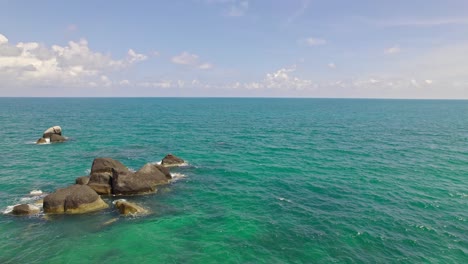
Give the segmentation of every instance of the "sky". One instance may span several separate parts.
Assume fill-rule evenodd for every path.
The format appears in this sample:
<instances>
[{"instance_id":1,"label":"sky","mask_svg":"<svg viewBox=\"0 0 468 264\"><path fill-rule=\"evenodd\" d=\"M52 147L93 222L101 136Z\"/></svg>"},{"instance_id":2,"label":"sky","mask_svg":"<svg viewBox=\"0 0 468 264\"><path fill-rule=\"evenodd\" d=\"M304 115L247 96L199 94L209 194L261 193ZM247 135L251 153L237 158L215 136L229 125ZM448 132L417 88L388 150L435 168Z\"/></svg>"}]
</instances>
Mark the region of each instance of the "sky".
<instances>
[{"instance_id":1,"label":"sky","mask_svg":"<svg viewBox=\"0 0 468 264\"><path fill-rule=\"evenodd\" d=\"M468 95L468 0L199 0L145 1L50 1L0 0L0 96L5 97L278 97L467 99Z\"/></svg>"}]
</instances>

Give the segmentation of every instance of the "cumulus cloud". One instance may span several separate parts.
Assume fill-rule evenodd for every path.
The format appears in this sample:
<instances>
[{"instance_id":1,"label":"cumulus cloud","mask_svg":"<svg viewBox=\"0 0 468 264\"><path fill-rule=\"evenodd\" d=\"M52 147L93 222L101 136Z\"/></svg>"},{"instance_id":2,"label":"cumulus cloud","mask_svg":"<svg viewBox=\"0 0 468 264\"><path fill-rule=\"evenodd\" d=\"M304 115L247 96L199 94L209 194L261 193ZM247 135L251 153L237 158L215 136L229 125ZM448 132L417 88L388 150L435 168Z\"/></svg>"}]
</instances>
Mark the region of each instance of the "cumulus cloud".
<instances>
[{"instance_id":1,"label":"cumulus cloud","mask_svg":"<svg viewBox=\"0 0 468 264\"><path fill-rule=\"evenodd\" d=\"M197 63L199 58L199 56L195 54L191 54L185 51L178 55L172 57L171 61L176 64L187 65L193 65Z\"/></svg>"},{"instance_id":2,"label":"cumulus cloud","mask_svg":"<svg viewBox=\"0 0 468 264\"><path fill-rule=\"evenodd\" d=\"M262 81L256 82L246 83L242 85L239 84L237 85L248 89L268 89L291 90L299 90L310 89L314 87L312 80L301 79L292 75L292 73L296 71L296 66L286 68L282 68L272 73L267 73L265 77Z\"/></svg>"},{"instance_id":3,"label":"cumulus cloud","mask_svg":"<svg viewBox=\"0 0 468 264\"><path fill-rule=\"evenodd\" d=\"M54 86L58 87L75 86L79 87L100 85L107 86L112 85L112 81L106 74L111 72L121 70L135 63L147 59L145 55L136 53L132 48L128 52L127 58L118 60L113 58L109 55L93 51L89 48L87 40L83 39L76 42L70 40L66 46L55 45L48 47L36 42L21 42L14 44L10 43L5 36L0 34L0 86Z\"/></svg>"},{"instance_id":4,"label":"cumulus cloud","mask_svg":"<svg viewBox=\"0 0 468 264\"><path fill-rule=\"evenodd\" d=\"M400 49L399 45L394 45L396 46L393 46L384 50L384 53L387 54L395 54L400 53L401 49Z\"/></svg>"},{"instance_id":5,"label":"cumulus cloud","mask_svg":"<svg viewBox=\"0 0 468 264\"><path fill-rule=\"evenodd\" d=\"M143 54L139 54L134 51L133 49L129 49L128 54L128 60L131 64L132 63L143 61L147 59L148 58L147 56Z\"/></svg>"},{"instance_id":6,"label":"cumulus cloud","mask_svg":"<svg viewBox=\"0 0 468 264\"><path fill-rule=\"evenodd\" d=\"M199 61L199 56L195 54L192 54L188 52L184 51L184 52L171 58L171 60L174 64L185 65L195 67L199 69L206 70L212 69L214 66L210 63L205 63L207 62L201 63Z\"/></svg>"}]
</instances>

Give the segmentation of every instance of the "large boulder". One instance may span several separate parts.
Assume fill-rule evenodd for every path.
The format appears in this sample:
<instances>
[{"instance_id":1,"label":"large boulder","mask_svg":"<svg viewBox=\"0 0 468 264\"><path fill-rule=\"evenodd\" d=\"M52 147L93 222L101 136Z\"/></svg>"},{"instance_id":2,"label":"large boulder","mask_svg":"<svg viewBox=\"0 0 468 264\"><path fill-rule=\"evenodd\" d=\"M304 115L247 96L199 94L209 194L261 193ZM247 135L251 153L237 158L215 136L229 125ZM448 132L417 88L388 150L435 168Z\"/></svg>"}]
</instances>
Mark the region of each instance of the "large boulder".
<instances>
[{"instance_id":1,"label":"large boulder","mask_svg":"<svg viewBox=\"0 0 468 264\"><path fill-rule=\"evenodd\" d=\"M169 173L168 175L160 170L156 165L148 163L149 164L144 165L141 169L134 173L126 171L121 171L114 169L112 177L112 188L113 194L118 195L129 195L151 193L156 191L156 185L167 184L171 178Z\"/></svg>"},{"instance_id":2,"label":"large boulder","mask_svg":"<svg viewBox=\"0 0 468 264\"><path fill-rule=\"evenodd\" d=\"M89 179L88 186L95 190L98 194L107 195L112 194L112 171L117 170L124 173L130 173L127 167L120 162L116 160L109 158L96 158L93 162L91 170L90 178Z\"/></svg>"},{"instance_id":3,"label":"large boulder","mask_svg":"<svg viewBox=\"0 0 468 264\"><path fill-rule=\"evenodd\" d=\"M108 195L112 194L112 173L107 172L103 172L101 173L93 173L91 174L88 182L87 185L99 194L104 195Z\"/></svg>"},{"instance_id":4,"label":"large boulder","mask_svg":"<svg viewBox=\"0 0 468 264\"><path fill-rule=\"evenodd\" d=\"M48 195L44 198L43 204L44 212L50 214L78 214L90 212L99 210L107 208L108 206L95 191L86 185L73 185L68 187L60 189L53 193Z\"/></svg>"},{"instance_id":5,"label":"large boulder","mask_svg":"<svg viewBox=\"0 0 468 264\"><path fill-rule=\"evenodd\" d=\"M43 136L41 137L46 138L50 138L53 134L62 136L62 130L60 126L53 126L44 131Z\"/></svg>"},{"instance_id":6,"label":"large boulder","mask_svg":"<svg viewBox=\"0 0 468 264\"><path fill-rule=\"evenodd\" d=\"M162 159L161 164L164 166L170 167L171 166L179 166L184 164L185 162L184 160L171 154L168 154Z\"/></svg>"},{"instance_id":7,"label":"large boulder","mask_svg":"<svg viewBox=\"0 0 468 264\"><path fill-rule=\"evenodd\" d=\"M32 215L37 214L40 212L40 208L34 205L28 204L20 204L22 205L17 205L13 208L12 213L14 215Z\"/></svg>"},{"instance_id":8,"label":"large boulder","mask_svg":"<svg viewBox=\"0 0 468 264\"><path fill-rule=\"evenodd\" d=\"M93 162L91 170L91 174L101 172L107 172L112 173L112 169L116 169L122 171L128 171L128 168L120 162L111 158L95 158Z\"/></svg>"},{"instance_id":9,"label":"large boulder","mask_svg":"<svg viewBox=\"0 0 468 264\"><path fill-rule=\"evenodd\" d=\"M53 126L44 131L42 138L38 139L36 142L36 144L45 144L53 142L53 143L58 142L64 142L68 139L66 137L62 136L62 130L60 126Z\"/></svg>"},{"instance_id":10,"label":"large boulder","mask_svg":"<svg viewBox=\"0 0 468 264\"><path fill-rule=\"evenodd\" d=\"M53 133L50 137L50 142L65 142L67 139L64 137L60 135L54 134Z\"/></svg>"},{"instance_id":11,"label":"large boulder","mask_svg":"<svg viewBox=\"0 0 468 264\"><path fill-rule=\"evenodd\" d=\"M134 203L129 202L123 199L119 199L119 200L114 201L114 204L117 209L118 209L120 214L128 216L129 215L133 215L146 214L149 212L146 209Z\"/></svg>"}]
</instances>

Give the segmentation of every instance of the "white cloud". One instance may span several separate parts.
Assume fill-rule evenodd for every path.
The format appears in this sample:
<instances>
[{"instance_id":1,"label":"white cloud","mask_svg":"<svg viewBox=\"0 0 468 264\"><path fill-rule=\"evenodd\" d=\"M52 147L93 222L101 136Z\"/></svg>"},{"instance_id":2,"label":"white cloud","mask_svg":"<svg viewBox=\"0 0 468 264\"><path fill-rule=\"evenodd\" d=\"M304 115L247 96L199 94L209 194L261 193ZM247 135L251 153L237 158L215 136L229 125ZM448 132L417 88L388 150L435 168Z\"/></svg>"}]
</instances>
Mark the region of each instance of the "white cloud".
<instances>
[{"instance_id":1,"label":"white cloud","mask_svg":"<svg viewBox=\"0 0 468 264\"><path fill-rule=\"evenodd\" d=\"M54 45L50 47L34 42L20 42L16 44L11 44L5 36L0 34L0 87L26 86L39 87L37 86L58 87L79 87L99 85L110 86L112 82L107 74L112 72L121 70L139 61L146 59L145 55L136 53L130 48L127 58L118 60L114 59L108 54L104 54L90 50L87 40L82 39L77 42L70 40L66 46Z\"/></svg>"},{"instance_id":2,"label":"white cloud","mask_svg":"<svg viewBox=\"0 0 468 264\"><path fill-rule=\"evenodd\" d=\"M305 40L305 44L309 46L316 46L323 45L327 44L327 42L326 40L321 38L316 38L310 37L306 39Z\"/></svg>"},{"instance_id":3,"label":"white cloud","mask_svg":"<svg viewBox=\"0 0 468 264\"><path fill-rule=\"evenodd\" d=\"M123 81L122 79L119 83L119 85L126 86L130 85L131 83L129 80L125 79Z\"/></svg>"},{"instance_id":4,"label":"white cloud","mask_svg":"<svg viewBox=\"0 0 468 264\"><path fill-rule=\"evenodd\" d=\"M395 46L385 49L384 52L386 54L396 54L401 52L401 50L399 46L400 45L395 45Z\"/></svg>"},{"instance_id":5,"label":"white cloud","mask_svg":"<svg viewBox=\"0 0 468 264\"><path fill-rule=\"evenodd\" d=\"M202 64L201 64L197 67L200 69L205 70L212 69L213 67L213 65L209 63L204 63Z\"/></svg>"},{"instance_id":6,"label":"white cloud","mask_svg":"<svg viewBox=\"0 0 468 264\"><path fill-rule=\"evenodd\" d=\"M192 66L202 70L208 70L213 68L213 65L210 63L200 63L199 60L199 56L195 54L192 54L188 52L185 51L180 54L176 56L172 57L171 61L176 64L183 65Z\"/></svg>"},{"instance_id":7,"label":"white cloud","mask_svg":"<svg viewBox=\"0 0 468 264\"><path fill-rule=\"evenodd\" d=\"M174 56L171 60L172 62L176 64L187 65L193 65L197 63L199 58L199 56L195 54L191 54L185 51L180 54L181 55Z\"/></svg>"},{"instance_id":8,"label":"white cloud","mask_svg":"<svg viewBox=\"0 0 468 264\"><path fill-rule=\"evenodd\" d=\"M290 74L296 71L295 65L294 67L280 69L275 72L266 74L266 77L262 81L258 82L245 83L242 87L249 89L268 89L291 90L300 90L309 89L314 87L312 80L301 79Z\"/></svg>"},{"instance_id":9,"label":"white cloud","mask_svg":"<svg viewBox=\"0 0 468 264\"><path fill-rule=\"evenodd\" d=\"M0 45L8 43L8 40L4 35L0 34Z\"/></svg>"},{"instance_id":10,"label":"white cloud","mask_svg":"<svg viewBox=\"0 0 468 264\"><path fill-rule=\"evenodd\" d=\"M328 63L327 66L331 69L335 69L336 68L336 64L332 62Z\"/></svg>"},{"instance_id":11,"label":"white cloud","mask_svg":"<svg viewBox=\"0 0 468 264\"><path fill-rule=\"evenodd\" d=\"M143 54L139 54L134 51L133 49L129 49L128 54L128 60L131 64L132 63L143 61L147 59L148 58L147 56Z\"/></svg>"}]
</instances>

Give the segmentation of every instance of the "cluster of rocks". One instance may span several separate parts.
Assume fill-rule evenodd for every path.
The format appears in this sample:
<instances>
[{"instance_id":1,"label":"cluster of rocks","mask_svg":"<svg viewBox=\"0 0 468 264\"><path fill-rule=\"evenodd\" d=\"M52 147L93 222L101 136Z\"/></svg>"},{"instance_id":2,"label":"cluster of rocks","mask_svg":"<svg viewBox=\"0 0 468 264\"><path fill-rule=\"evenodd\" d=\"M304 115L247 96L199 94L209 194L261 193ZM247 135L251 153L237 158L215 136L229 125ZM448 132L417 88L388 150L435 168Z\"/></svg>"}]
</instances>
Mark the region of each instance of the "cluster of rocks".
<instances>
[{"instance_id":1,"label":"cluster of rocks","mask_svg":"<svg viewBox=\"0 0 468 264\"><path fill-rule=\"evenodd\" d=\"M60 142L64 142L68 139L66 137L62 136L62 130L60 126L53 126L44 131L44 132L41 138L39 138L36 142L36 144L44 144Z\"/></svg>"},{"instance_id":2,"label":"cluster of rocks","mask_svg":"<svg viewBox=\"0 0 468 264\"><path fill-rule=\"evenodd\" d=\"M44 197L42 206L45 214L80 214L104 209L110 207L101 197L101 195L126 196L154 193L157 189L158 185L168 184L172 178L167 166L175 166L184 164L184 160L170 154L163 159L160 165L148 163L135 172L130 171L127 167L120 162L110 158L98 158L94 159L91 169L90 175L76 178L74 185L59 189L52 193ZM122 199L114 201L115 206L121 214L145 214L149 211L140 206ZM12 213L16 215L24 215L37 214L40 210L38 206L27 204L22 204L14 207Z\"/></svg>"}]
</instances>

